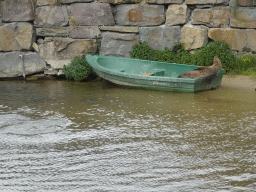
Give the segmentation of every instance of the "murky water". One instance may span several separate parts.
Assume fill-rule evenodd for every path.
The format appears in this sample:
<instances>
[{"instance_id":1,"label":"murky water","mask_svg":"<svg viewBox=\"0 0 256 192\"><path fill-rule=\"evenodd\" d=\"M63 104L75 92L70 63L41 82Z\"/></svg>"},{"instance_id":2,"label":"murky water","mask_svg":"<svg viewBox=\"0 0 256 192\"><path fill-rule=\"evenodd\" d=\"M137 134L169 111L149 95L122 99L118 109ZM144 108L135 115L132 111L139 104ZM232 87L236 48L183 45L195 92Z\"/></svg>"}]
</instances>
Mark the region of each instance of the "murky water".
<instances>
[{"instance_id":1,"label":"murky water","mask_svg":"<svg viewBox=\"0 0 256 192\"><path fill-rule=\"evenodd\" d=\"M244 88L238 88L226 85L215 90L196 93L173 93L124 88L111 85L105 82L78 83L66 81L50 81L28 82L18 81L0 82L0 191L169 191L233 191L256 191L256 91Z\"/></svg>"}]
</instances>

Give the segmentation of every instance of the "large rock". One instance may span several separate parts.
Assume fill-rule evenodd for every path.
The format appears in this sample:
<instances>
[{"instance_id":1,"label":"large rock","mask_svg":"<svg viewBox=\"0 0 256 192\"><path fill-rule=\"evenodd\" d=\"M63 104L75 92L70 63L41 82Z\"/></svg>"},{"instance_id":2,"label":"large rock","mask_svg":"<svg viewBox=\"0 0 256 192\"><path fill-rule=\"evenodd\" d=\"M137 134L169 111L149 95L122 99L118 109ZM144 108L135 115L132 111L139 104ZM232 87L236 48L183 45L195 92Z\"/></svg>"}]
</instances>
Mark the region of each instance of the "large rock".
<instances>
[{"instance_id":1,"label":"large rock","mask_svg":"<svg viewBox=\"0 0 256 192\"><path fill-rule=\"evenodd\" d=\"M237 8L232 11L230 23L231 27L248 28L256 28L256 8L250 7L252 8L242 7Z\"/></svg>"},{"instance_id":2,"label":"large rock","mask_svg":"<svg viewBox=\"0 0 256 192\"><path fill-rule=\"evenodd\" d=\"M71 60L76 56L80 56L85 55L91 53L95 53L96 47L95 41L93 40L88 40L80 39L78 40L66 38L56 37L46 37L43 44L39 45L40 54L44 60L54 68L57 69L63 68L63 65L70 63Z\"/></svg>"},{"instance_id":3,"label":"large rock","mask_svg":"<svg viewBox=\"0 0 256 192\"><path fill-rule=\"evenodd\" d=\"M44 61L41 57L41 56L36 53L32 52L25 52L27 53L21 52L8 52L10 53L5 53L0 55L0 78L15 77L22 76L23 74L27 75L35 73L44 71L46 67L46 63Z\"/></svg>"},{"instance_id":4,"label":"large rock","mask_svg":"<svg viewBox=\"0 0 256 192\"><path fill-rule=\"evenodd\" d=\"M180 41L181 35L181 31L180 26L173 26L169 27L140 27L140 39L141 41L145 41L151 48L156 49L160 49L164 50L165 48L166 47L172 49L174 44L175 43Z\"/></svg>"},{"instance_id":5,"label":"large rock","mask_svg":"<svg viewBox=\"0 0 256 192\"><path fill-rule=\"evenodd\" d=\"M2 8L3 4L2 4L1 0L0 1L0 19L2 15Z\"/></svg>"},{"instance_id":6,"label":"large rock","mask_svg":"<svg viewBox=\"0 0 256 192\"><path fill-rule=\"evenodd\" d=\"M110 4L102 3L74 3L76 4L71 4L70 9L70 21L71 25L77 26L80 25L96 26L101 25L114 25L115 23Z\"/></svg>"},{"instance_id":7,"label":"large rock","mask_svg":"<svg viewBox=\"0 0 256 192\"><path fill-rule=\"evenodd\" d=\"M215 4L213 5L218 4L228 4L229 2L229 0L187 0L186 4Z\"/></svg>"},{"instance_id":8,"label":"large rock","mask_svg":"<svg viewBox=\"0 0 256 192\"><path fill-rule=\"evenodd\" d=\"M195 9L194 12L193 18L191 23L194 24L210 24L210 23L212 19L212 9Z\"/></svg>"},{"instance_id":9,"label":"large rock","mask_svg":"<svg viewBox=\"0 0 256 192\"><path fill-rule=\"evenodd\" d=\"M144 4L140 5L135 4L131 5L118 5L116 10L116 14L115 18L118 25L128 25L147 26L158 25L162 24L165 20L164 7L163 5L152 5Z\"/></svg>"},{"instance_id":10,"label":"large rock","mask_svg":"<svg viewBox=\"0 0 256 192\"><path fill-rule=\"evenodd\" d=\"M67 27L60 27L42 28L37 28L36 30L36 34L37 36L50 37L68 37L76 39L94 39L96 35L96 37L100 37L100 31L98 27L99 26L80 26L72 27L74 26L71 26Z\"/></svg>"},{"instance_id":11,"label":"large rock","mask_svg":"<svg viewBox=\"0 0 256 192\"><path fill-rule=\"evenodd\" d=\"M191 23L194 24L202 24L206 25L210 27L224 27L228 26L229 22L230 14L230 8L228 7L215 7L211 9L197 9L194 11L194 15Z\"/></svg>"},{"instance_id":12,"label":"large rock","mask_svg":"<svg viewBox=\"0 0 256 192\"><path fill-rule=\"evenodd\" d=\"M101 25L100 30L105 31L111 31L118 32L133 33L139 33L139 27L137 26L102 26Z\"/></svg>"},{"instance_id":13,"label":"large rock","mask_svg":"<svg viewBox=\"0 0 256 192\"><path fill-rule=\"evenodd\" d=\"M166 14L166 25L169 26L183 24L185 24L188 20L190 10L189 9L187 6L188 5L182 4L184 5L169 5Z\"/></svg>"},{"instance_id":14,"label":"large rock","mask_svg":"<svg viewBox=\"0 0 256 192\"><path fill-rule=\"evenodd\" d=\"M95 37L100 37L100 33L101 34L98 26L82 26L72 27L73 26L69 27L70 31L69 29L69 37L76 39L95 39Z\"/></svg>"},{"instance_id":15,"label":"large rock","mask_svg":"<svg viewBox=\"0 0 256 192\"><path fill-rule=\"evenodd\" d=\"M43 6L47 5L56 6L60 6L61 4L65 4L78 3L91 2L94 0L37 0L37 6Z\"/></svg>"},{"instance_id":16,"label":"large rock","mask_svg":"<svg viewBox=\"0 0 256 192\"><path fill-rule=\"evenodd\" d=\"M234 29L228 28L230 29L216 28L211 28L213 29L209 29L208 34L209 38L210 38L216 41L223 41L229 44L230 48L234 50L241 51L256 51L256 30L252 29Z\"/></svg>"},{"instance_id":17,"label":"large rock","mask_svg":"<svg viewBox=\"0 0 256 192\"><path fill-rule=\"evenodd\" d=\"M183 2L183 0L146 0L147 3L152 4L182 4Z\"/></svg>"},{"instance_id":18,"label":"large rock","mask_svg":"<svg viewBox=\"0 0 256 192\"><path fill-rule=\"evenodd\" d=\"M107 33L103 33L103 36L101 44L100 55L116 56L125 57L130 57L130 51L131 51L133 46L137 44L138 44L138 36L134 34L122 34L118 33L106 32Z\"/></svg>"},{"instance_id":19,"label":"large rock","mask_svg":"<svg viewBox=\"0 0 256 192\"><path fill-rule=\"evenodd\" d=\"M82 3L87 2L91 2L94 0L59 0L62 4L66 4L75 3Z\"/></svg>"},{"instance_id":20,"label":"large rock","mask_svg":"<svg viewBox=\"0 0 256 192\"><path fill-rule=\"evenodd\" d=\"M46 27L42 28L36 28L36 34L37 36L48 37L68 37L69 33L69 27L51 27L49 28Z\"/></svg>"},{"instance_id":21,"label":"large rock","mask_svg":"<svg viewBox=\"0 0 256 192\"><path fill-rule=\"evenodd\" d=\"M208 38L207 29L190 25L185 25L181 30L182 35L181 36L181 42L185 43L184 44L185 49L188 50L200 48L208 43Z\"/></svg>"},{"instance_id":22,"label":"large rock","mask_svg":"<svg viewBox=\"0 0 256 192\"><path fill-rule=\"evenodd\" d=\"M246 29L247 41L247 45L242 49L245 51L249 51L256 52L256 37L255 39L256 35L256 30L252 29Z\"/></svg>"},{"instance_id":23,"label":"large rock","mask_svg":"<svg viewBox=\"0 0 256 192\"><path fill-rule=\"evenodd\" d=\"M7 22L26 21L30 21L34 19L34 12L35 2L30 0L7 0L3 2L3 12L2 17L3 21Z\"/></svg>"},{"instance_id":24,"label":"large rock","mask_svg":"<svg viewBox=\"0 0 256 192\"><path fill-rule=\"evenodd\" d=\"M238 4L241 6L256 6L256 1L254 0L238 0Z\"/></svg>"},{"instance_id":25,"label":"large rock","mask_svg":"<svg viewBox=\"0 0 256 192\"><path fill-rule=\"evenodd\" d=\"M35 39L33 28L33 26L29 23L25 22L21 22L19 23L15 22L15 23L6 24L0 27L0 51L12 51L27 50L31 50L31 47L32 43Z\"/></svg>"},{"instance_id":26,"label":"large rock","mask_svg":"<svg viewBox=\"0 0 256 192\"><path fill-rule=\"evenodd\" d=\"M38 7L36 10L36 18L34 22L37 26L49 27L54 26L64 26L68 25L68 11L67 6L41 6L43 7Z\"/></svg>"},{"instance_id":27,"label":"large rock","mask_svg":"<svg viewBox=\"0 0 256 192\"><path fill-rule=\"evenodd\" d=\"M60 5L60 4L59 0L37 0L36 3L38 7L41 6L49 5L54 6Z\"/></svg>"},{"instance_id":28,"label":"large rock","mask_svg":"<svg viewBox=\"0 0 256 192\"><path fill-rule=\"evenodd\" d=\"M230 14L230 7L214 7L212 10L212 19L210 24L214 27L224 27L228 26L229 22Z\"/></svg>"},{"instance_id":29,"label":"large rock","mask_svg":"<svg viewBox=\"0 0 256 192\"><path fill-rule=\"evenodd\" d=\"M236 50L242 51L243 47L245 46L246 40L246 32L245 30L237 29L233 29L229 28L227 29L215 28L211 28L213 29L209 29L208 34L209 38L210 38L216 41L223 41L230 45L231 49Z\"/></svg>"},{"instance_id":30,"label":"large rock","mask_svg":"<svg viewBox=\"0 0 256 192\"><path fill-rule=\"evenodd\" d=\"M131 3L139 3L142 1L140 0L98 0L99 3L103 3L118 4L125 4L128 3L126 4Z\"/></svg>"}]
</instances>

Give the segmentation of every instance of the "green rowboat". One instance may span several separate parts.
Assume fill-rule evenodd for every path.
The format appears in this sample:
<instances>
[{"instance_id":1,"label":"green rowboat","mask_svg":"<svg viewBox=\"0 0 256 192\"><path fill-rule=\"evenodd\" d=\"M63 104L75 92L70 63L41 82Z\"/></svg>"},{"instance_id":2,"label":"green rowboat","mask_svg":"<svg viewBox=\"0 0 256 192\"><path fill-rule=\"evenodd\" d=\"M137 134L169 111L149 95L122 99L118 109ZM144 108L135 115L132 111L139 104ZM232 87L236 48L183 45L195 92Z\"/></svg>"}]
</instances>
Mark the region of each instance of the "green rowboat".
<instances>
[{"instance_id":1,"label":"green rowboat","mask_svg":"<svg viewBox=\"0 0 256 192\"><path fill-rule=\"evenodd\" d=\"M221 85L221 81L224 73L224 69L219 70L219 71L203 77L195 79L183 78L178 78L178 76L186 72L199 68L199 66L171 63L143 60L127 58L110 56L92 55L87 55L86 59L89 64L99 76L113 83L120 85L130 86L150 89L159 90L169 91L188 92L195 92L215 88Z\"/></svg>"}]
</instances>

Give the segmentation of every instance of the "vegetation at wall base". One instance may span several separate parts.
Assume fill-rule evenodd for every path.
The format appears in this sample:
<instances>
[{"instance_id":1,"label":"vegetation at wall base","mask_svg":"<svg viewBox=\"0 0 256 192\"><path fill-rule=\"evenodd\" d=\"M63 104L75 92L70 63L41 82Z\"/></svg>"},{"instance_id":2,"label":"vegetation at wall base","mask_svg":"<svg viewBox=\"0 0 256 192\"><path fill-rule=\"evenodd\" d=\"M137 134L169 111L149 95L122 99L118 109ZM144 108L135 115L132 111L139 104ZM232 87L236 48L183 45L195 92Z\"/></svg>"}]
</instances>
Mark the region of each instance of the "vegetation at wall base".
<instances>
[{"instance_id":1,"label":"vegetation at wall base","mask_svg":"<svg viewBox=\"0 0 256 192\"><path fill-rule=\"evenodd\" d=\"M92 68L86 61L84 56L76 56L71 62L68 66L64 65L64 73L67 79L77 81L86 81L91 80L97 77L96 76L96 75Z\"/></svg>"},{"instance_id":2,"label":"vegetation at wall base","mask_svg":"<svg viewBox=\"0 0 256 192\"><path fill-rule=\"evenodd\" d=\"M237 55L236 62L235 64L236 68L234 69L234 73L236 74L245 75L256 76L256 55L251 53L249 53L243 54L241 53Z\"/></svg>"},{"instance_id":3,"label":"vegetation at wall base","mask_svg":"<svg viewBox=\"0 0 256 192\"><path fill-rule=\"evenodd\" d=\"M66 65L64 65L64 73L67 79L77 81L87 81L92 80L97 78L97 74L93 71L93 69L87 62L85 58L85 56L76 56L71 62L70 64ZM97 36L95 36L95 40L96 48L95 55L97 55L100 53L100 49L101 43Z\"/></svg>"},{"instance_id":4,"label":"vegetation at wall base","mask_svg":"<svg viewBox=\"0 0 256 192\"><path fill-rule=\"evenodd\" d=\"M100 53L101 42L97 36L95 36L95 40L96 48L95 55L99 55Z\"/></svg>"},{"instance_id":5,"label":"vegetation at wall base","mask_svg":"<svg viewBox=\"0 0 256 192\"><path fill-rule=\"evenodd\" d=\"M184 64L188 64L202 66L209 66L213 64L213 60L214 56L218 56L222 63L223 67L227 73L234 74L252 74L256 73L256 55L248 53L247 54L235 55L226 43L222 42L213 41L208 44L197 50L193 54L185 50L182 43L178 43L174 44L173 50L166 48L163 50L155 50L148 46L145 42L141 42L133 47L131 53L130 51L131 58L135 58L139 59L156 61L163 62L175 63Z\"/></svg>"}]
</instances>

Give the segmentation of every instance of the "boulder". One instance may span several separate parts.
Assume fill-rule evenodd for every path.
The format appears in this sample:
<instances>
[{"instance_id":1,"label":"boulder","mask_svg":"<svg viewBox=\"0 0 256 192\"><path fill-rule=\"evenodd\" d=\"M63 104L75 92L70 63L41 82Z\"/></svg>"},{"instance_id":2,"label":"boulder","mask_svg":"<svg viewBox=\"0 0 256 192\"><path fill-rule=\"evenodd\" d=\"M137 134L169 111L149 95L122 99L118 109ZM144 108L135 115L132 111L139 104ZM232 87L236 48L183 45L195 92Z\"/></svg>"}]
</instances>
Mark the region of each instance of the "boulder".
<instances>
[{"instance_id":1,"label":"boulder","mask_svg":"<svg viewBox=\"0 0 256 192\"><path fill-rule=\"evenodd\" d=\"M35 39L33 27L30 23L24 22L19 22L21 23L16 22L15 23L11 23L0 26L0 51L12 51L27 50L31 50L31 46Z\"/></svg>"},{"instance_id":2,"label":"boulder","mask_svg":"<svg viewBox=\"0 0 256 192\"><path fill-rule=\"evenodd\" d=\"M91 26L106 25L114 25L115 23L110 4L104 3L75 3L70 5L70 24L74 26L83 25Z\"/></svg>"},{"instance_id":3,"label":"boulder","mask_svg":"<svg viewBox=\"0 0 256 192\"><path fill-rule=\"evenodd\" d=\"M182 4L183 2L183 0L147 0L145 1L149 4Z\"/></svg>"},{"instance_id":4,"label":"boulder","mask_svg":"<svg viewBox=\"0 0 256 192\"><path fill-rule=\"evenodd\" d=\"M1 0L0 1L0 19L2 15L2 8L3 4L2 4Z\"/></svg>"},{"instance_id":5,"label":"boulder","mask_svg":"<svg viewBox=\"0 0 256 192\"><path fill-rule=\"evenodd\" d=\"M94 36L100 37L100 31L98 27L99 26L80 26L72 27L74 26L71 26L67 27L60 27L42 28L37 28L36 30L36 34L37 36L48 37L68 37L76 39L93 39L96 37Z\"/></svg>"},{"instance_id":6,"label":"boulder","mask_svg":"<svg viewBox=\"0 0 256 192\"><path fill-rule=\"evenodd\" d=\"M35 41L32 45L32 47L38 54L40 52L38 44L36 44Z\"/></svg>"},{"instance_id":7,"label":"boulder","mask_svg":"<svg viewBox=\"0 0 256 192\"><path fill-rule=\"evenodd\" d=\"M238 7L232 11L230 22L231 27L246 28L256 28L256 8L254 7Z\"/></svg>"},{"instance_id":8,"label":"boulder","mask_svg":"<svg viewBox=\"0 0 256 192\"><path fill-rule=\"evenodd\" d=\"M242 49L245 51L249 51L256 52L256 37L255 39L256 35L256 30L252 29L246 29L247 41L247 45Z\"/></svg>"},{"instance_id":9,"label":"boulder","mask_svg":"<svg viewBox=\"0 0 256 192\"><path fill-rule=\"evenodd\" d=\"M38 7L41 6L49 5L54 6L61 6L59 5L64 4L79 3L91 2L94 0L37 0L37 5Z\"/></svg>"},{"instance_id":10,"label":"boulder","mask_svg":"<svg viewBox=\"0 0 256 192\"><path fill-rule=\"evenodd\" d=\"M145 41L151 48L156 49L160 49L164 50L165 48L166 47L172 49L174 45L174 43L179 42L181 37L181 31L180 26L163 27L161 26L159 27L140 27L139 32L140 30L140 39L141 41Z\"/></svg>"},{"instance_id":11,"label":"boulder","mask_svg":"<svg viewBox=\"0 0 256 192\"><path fill-rule=\"evenodd\" d=\"M36 8L36 17L34 23L35 25L44 27L59 26L64 26L68 25L68 11L67 6L44 6Z\"/></svg>"},{"instance_id":12,"label":"boulder","mask_svg":"<svg viewBox=\"0 0 256 192\"><path fill-rule=\"evenodd\" d=\"M44 27L42 28L36 28L36 34L37 36L46 37L68 37L69 32L69 28L67 27Z\"/></svg>"},{"instance_id":13,"label":"boulder","mask_svg":"<svg viewBox=\"0 0 256 192\"><path fill-rule=\"evenodd\" d=\"M229 0L187 0L186 4L215 4L213 5L218 4L227 4L228 6Z\"/></svg>"},{"instance_id":14,"label":"boulder","mask_svg":"<svg viewBox=\"0 0 256 192\"><path fill-rule=\"evenodd\" d=\"M70 38L79 39L95 39L95 37L100 37L101 33L98 26L79 26L75 27L71 26L69 28L69 36Z\"/></svg>"},{"instance_id":15,"label":"boulder","mask_svg":"<svg viewBox=\"0 0 256 192\"><path fill-rule=\"evenodd\" d=\"M208 34L209 38L210 38L216 41L223 41L229 44L230 48L234 50L241 51L256 51L256 37L255 39L256 34L256 30L252 29L234 29L230 28L226 29L220 28L211 28L213 29L209 29Z\"/></svg>"},{"instance_id":16,"label":"boulder","mask_svg":"<svg viewBox=\"0 0 256 192\"><path fill-rule=\"evenodd\" d=\"M80 56L85 55L91 53L95 53L96 47L95 41L94 40L82 39L77 40L68 38L54 37L46 37L43 44L39 45L40 54L45 61L49 64L50 64L52 68L57 69L63 68L63 65L70 63L72 59L76 56Z\"/></svg>"},{"instance_id":17,"label":"boulder","mask_svg":"<svg viewBox=\"0 0 256 192\"><path fill-rule=\"evenodd\" d=\"M43 6L49 5L54 6L60 5L60 4L59 0L37 0L36 3L36 4L38 7Z\"/></svg>"},{"instance_id":18,"label":"boulder","mask_svg":"<svg viewBox=\"0 0 256 192\"><path fill-rule=\"evenodd\" d=\"M185 49L188 50L200 48L208 43L208 38L207 29L201 28L203 27L198 27L190 25L185 25L181 30L181 42L185 43L184 44Z\"/></svg>"},{"instance_id":19,"label":"boulder","mask_svg":"<svg viewBox=\"0 0 256 192\"><path fill-rule=\"evenodd\" d=\"M242 51L244 46L246 45L246 30L239 29L235 29L227 28L229 29L216 28L212 28L214 29L209 29L208 34L209 38L210 38L216 41L223 41L230 45L230 48L234 50Z\"/></svg>"},{"instance_id":20,"label":"boulder","mask_svg":"<svg viewBox=\"0 0 256 192\"><path fill-rule=\"evenodd\" d=\"M158 25L162 24L165 20L164 7L164 5L150 5L146 4L136 5L138 4L129 5L125 4L127 5L117 5L115 18L118 25L128 25L147 26Z\"/></svg>"},{"instance_id":21,"label":"boulder","mask_svg":"<svg viewBox=\"0 0 256 192\"><path fill-rule=\"evenodd\" d=\"M59 1L63 4L77 3L83 3L87 2L91 2L94 0L61 0Z\"/></svg>"},{"instance_id":22,"label":"boulder","mask_svg":"<svg viewBox=\"0 0 256 192\"><path fill-rule=\"evenodd\" d=\"M256 1L254 0L238 0L238 4L241 6L256 6Z\"/></svg>"},{"instance_id":23,"label":"boulder","mask_svg":"<svg viewBox=\"0 0 256 192\"><path fill-rule=\"evenodd\" d=\"M103 37L101 43L100 55L116 56L125 57L130 57L130 51L131 51L133 46L137 44L138 44L139 40L138 39L138 35L134 34L125 34L109 32L105 32L107 33L103 33Z\"/></svg>"},{"instance_id":24,"label":"boulder","mask_svg":"<svg viewBox=\"0 0 256 192\"><path fill-rule=\"evenodd\" d=\"M2 17L3 21L8 22L25 21L29 21L34 20L34 14L35 2L30 0L10 0L6 1L3 1L3 5L2 12L3 10Z\"/></svg>"},{"instance_id":25,"label":"boulder","mask_svg":"<svg viewBox=\"0 0 256 192\"><path fill-rule=\"evenodd\" d=\"M2 24L2 4L1 0L0 1L0 27Z\"/></svg>"},{"instance_id":26,"label":"boulder","mask_svg":"<svg viewBox=\"0 0 256 192\"><path fill-rule=\"evenodd\" d=\"M119 32L134 33L139 33L139 27L137 26L131 26L133 27L129 26L102 26L101 25L100 30L105 31L110 31Z\"/></svg>"},{"instance_id":27,"label":"boulder","mask_svg":"<svg viewBox=\"0 0 256 192\"><path fill-rule=\"evenodd\" d=\"M118 4L125 4L132 3L130 4L134 3L132 4L136 3L140 3L142 1L140 0L98 0L99 3L103 3Z\"/></svg>"},{"instance_id":28,"label":"boulder","mask_svg":"<svg viewBox=\"0 0 256 192\"><path fill-rule=\"evenodd\" d=\"M24 74L27 75L44 71L45 67L46 69L46 64L39 54L38 54L34 52L25 52L27 53L21 52L9 52L0 55L0 78L16 77L21 76Z\"/></svg>"},{"instance_id":29,"label":"boulder","mask_svg":"<svg viewBox=\"0 0 256 192\"><path fill-rule=\"evenodd\" d=\"M189 18L190 9L186 6L188 5L182 4L184 5L169 5L167 10L166 13L166 23L164 23L168 26L183 24L185 24L188 20L188 16Z\"/></svg>"},{"instance_id":30,"label":"boulder","mask_svg":"<svg viewBox=\"0 0 256 192\"><path fill-rule=\"evenodd\" d=\"M193 24L210 24L210 23L212 19L212 9L195 9L194 12L193 18L191 22Z\"/></svg>"},{"instance_id":31,"label":"boulder","mask_svg":"<svg viewBox=\"0 0 256 192\"><path fill-rule=\"evenodd\" d=\"M210 26L217 27L227 27L229 23L230 15L231 14L230 7L214 7L212 10L212 19L210 24L212 25Z\"/></svg>"},{"instance_id":32,"label":"boulder","mask_svg":"<svg viewBox=\"0 0 256 192\"><path fill-rule=\"evenodd\" d=\"M194 12L193 18L191 22L193 24L202 24L206 25L210 27L224 27L228 26L229 22L230 14L230 8L228 7L215 7L211 9L196 9Z\"/></svg>"}]
</instances>

